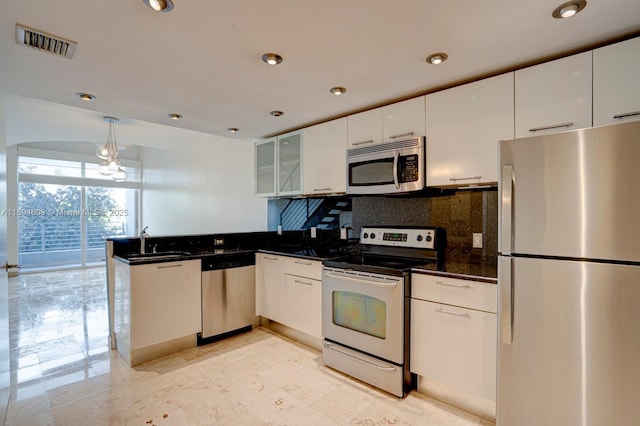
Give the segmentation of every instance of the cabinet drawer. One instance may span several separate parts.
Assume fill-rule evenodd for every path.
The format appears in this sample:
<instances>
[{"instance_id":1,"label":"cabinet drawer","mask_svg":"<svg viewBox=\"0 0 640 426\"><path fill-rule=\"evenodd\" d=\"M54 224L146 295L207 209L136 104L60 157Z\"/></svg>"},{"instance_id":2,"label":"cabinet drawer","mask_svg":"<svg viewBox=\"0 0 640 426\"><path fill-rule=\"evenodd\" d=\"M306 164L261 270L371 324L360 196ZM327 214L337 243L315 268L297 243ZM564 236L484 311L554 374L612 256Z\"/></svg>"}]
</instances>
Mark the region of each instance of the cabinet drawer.
<instances>
[{"instance_id":1,"label":"cabinet drawer","mask_svg":"<svg viewBox=\"0 0 640 426\"><path fill-rule=\"evenodd\" d=\"M297 275L295 276L305 277L316 280L322 280L322 263L318 261L300 258L287 258L285 269L286 274Z\"/></svg>"},{"instance_id":2,"label":"cabinet drawer","mask_svg":"<svg viewBox=\"0 0 640 426\"><path fill-rule=\"evenodd\" d=\"M412 298L436 302L495 313L497 312L497 289L495 284L432 275L412 274L411 287Z\"/></svg>"}]
</instances>

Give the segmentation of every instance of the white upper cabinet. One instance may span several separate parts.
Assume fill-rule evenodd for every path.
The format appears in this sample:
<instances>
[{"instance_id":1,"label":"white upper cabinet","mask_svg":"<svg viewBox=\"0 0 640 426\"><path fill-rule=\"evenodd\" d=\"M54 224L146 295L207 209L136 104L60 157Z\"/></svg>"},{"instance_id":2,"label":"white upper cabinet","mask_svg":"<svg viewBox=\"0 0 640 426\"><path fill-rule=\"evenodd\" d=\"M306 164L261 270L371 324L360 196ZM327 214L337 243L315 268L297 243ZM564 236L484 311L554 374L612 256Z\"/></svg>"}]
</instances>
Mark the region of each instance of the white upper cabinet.
<instances>
[{"instance_id":1,"label":"white upper cabinet","mask_svg":"<svg viewBox=\"0 0 640 426\"><path fill-rule=\"evenodd\" d=\"M392 142L398 140L403 140L425 135L425 96L418 97L382 107L382 118L383 142Z\"/></svg>"},{"instance_id":2,"label":"white upper cabinet","mask_svg":"<svg viewBox=\"0 0 640 426\"><path fill-rule=\"evenodd\" d=\"M515 132L517 138L591 127L592 123L592 51L590 51L515 71Z\"/></svg>"},{"instance_id":3,"label":"white upper cabinet","mask_svg":"<svg viewBox=\"0 0 640 426\"><path fill-rule=\"evenodd\" d=\"M254 192L256 196L268 197L276 195L276 138L272 138L255 144L255 163L254 167L255 177L255 185Z\"/></svg>"},{"instance_id":4,"label":"white upper cabinet","mask_svg":"<svg viewBox=\"0 0 640 426\"><path fill-rule=\"evenodd\" d=\"M277 157L278 159L277 178L278 195L297 195L302 193L302 131L295 131L288 134L277 136Z\"/></svg>"},{"instance_id":5,"label":"white upper cabinet","mask_svg":"<svg viewBox=\"0 0 640 426\"><path fill-rule=\"evenodd\" d=\"M348 116L348 147L350 148L367 146L380 143L382 142L382 107Z\"/></svg>"},{"instance_id":6,"label":"white upper cabinet","mask_svg":"<svg viewBox=\"0 0 640 426\"><path fill-rule=\"evenodd\" d=\"M306 128L303 131L304 142L303 159L304 168L303 173L304 188L303 195L317 195L331 193L344 193L346 189L346 160L347 138L347 117L338 119Z\"/></svg>"},{"instance_id":7,"label":"white upper cabinet","mask_svg":"<svg viewBox=\"0 0 640 426\"><path fill-rule=\"evenodd\" d=\"M640 120L640 37L593 50L593 126L613 124L628 121Z\"/></svg>"},{"instance_id":8,"label":"white upper cabinet","mask_svg":"<svg viewBox=\"0 0 640 426\"><path fill-rule=\"evenodd\" d=\"M437 186L462 185L497 182L497 141L514 138L514 99L513 72L426 95L426 156L427 186Z\"/></svg>"},{"instance_id":9,"label":"white upper cabinet","mask_svg":"<svg viewBox=\"0 0 640 426\"><path fill-rule=\"evenodd\" d=\"M348 148L354 148L412 138L425 135L425 97L421 96L375 109L348 116Z\"/></svg>"}]
</instances>

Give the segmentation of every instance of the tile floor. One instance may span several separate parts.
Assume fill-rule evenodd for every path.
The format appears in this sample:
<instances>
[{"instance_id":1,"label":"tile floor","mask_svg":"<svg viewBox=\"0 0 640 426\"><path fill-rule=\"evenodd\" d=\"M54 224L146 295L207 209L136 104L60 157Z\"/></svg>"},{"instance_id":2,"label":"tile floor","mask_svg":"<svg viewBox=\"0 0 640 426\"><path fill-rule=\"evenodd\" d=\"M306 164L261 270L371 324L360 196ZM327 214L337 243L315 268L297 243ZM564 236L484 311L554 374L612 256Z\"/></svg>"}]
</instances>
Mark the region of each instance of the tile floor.
<instances>
[{"instance_id":1,"label":"tile floor","mask_svg":"<svg viewBox=\"0 0 640 426\"><path fill-rule=\"evenodd\" d=\"M323 366L320 353L262 328L208 345L192 349L129 369L115 352L107 348L108 325L104 268L51 273L25 274L10 279L11 379L12 388L6 425L268 425L482 425L490 423L414 392L404 399L395 398Z\"/></svg>"}]
</instances>

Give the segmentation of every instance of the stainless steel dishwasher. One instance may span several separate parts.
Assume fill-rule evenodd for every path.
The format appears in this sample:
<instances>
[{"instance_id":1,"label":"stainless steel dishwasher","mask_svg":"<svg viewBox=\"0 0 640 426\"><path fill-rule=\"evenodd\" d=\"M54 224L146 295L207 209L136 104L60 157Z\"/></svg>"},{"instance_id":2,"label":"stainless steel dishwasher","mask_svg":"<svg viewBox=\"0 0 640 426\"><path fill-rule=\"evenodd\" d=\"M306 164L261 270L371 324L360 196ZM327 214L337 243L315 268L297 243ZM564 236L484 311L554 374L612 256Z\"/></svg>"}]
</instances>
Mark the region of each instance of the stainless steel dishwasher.
<instances>
[{"instance_id":1,"label":"stainless steel dishwasher","mask_svg":"<svg viewBox=\"0 0 640 426\"><path fill-rule=\"evenodd\" d=\"M255 319L255 256L253 252L242 252L222 250L216 255L208 256L202 259L202 331L198 337L198 344L204 344L231 333L250 330Z\"/></svg>"}]
</instances>

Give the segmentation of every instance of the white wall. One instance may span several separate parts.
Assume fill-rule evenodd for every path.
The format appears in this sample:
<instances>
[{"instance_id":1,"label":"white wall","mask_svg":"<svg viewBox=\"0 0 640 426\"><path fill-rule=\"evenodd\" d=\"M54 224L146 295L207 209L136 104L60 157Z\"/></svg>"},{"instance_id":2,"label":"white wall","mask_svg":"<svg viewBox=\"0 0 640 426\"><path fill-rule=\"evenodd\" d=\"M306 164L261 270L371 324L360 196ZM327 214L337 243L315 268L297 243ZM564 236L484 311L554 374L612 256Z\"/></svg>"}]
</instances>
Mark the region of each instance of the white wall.
<instances>
[{"instance_id":1,"label":"white wall","mask_svg":"<svg viewBox=\"0 0 640 426\"><path fill-rule=\"evenodd\" d=\"M267 200L254 198L253 143L212 136L204 135L200 141L190 141L168 149L140 148L143 171L142 226L149 226L148 233L152 236L160 236L259 231L267 231Z\"/></svg>"}]
</instances>

